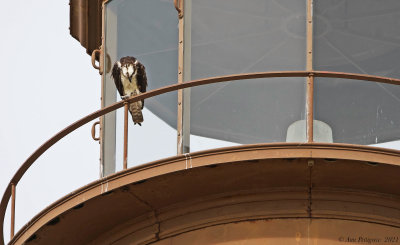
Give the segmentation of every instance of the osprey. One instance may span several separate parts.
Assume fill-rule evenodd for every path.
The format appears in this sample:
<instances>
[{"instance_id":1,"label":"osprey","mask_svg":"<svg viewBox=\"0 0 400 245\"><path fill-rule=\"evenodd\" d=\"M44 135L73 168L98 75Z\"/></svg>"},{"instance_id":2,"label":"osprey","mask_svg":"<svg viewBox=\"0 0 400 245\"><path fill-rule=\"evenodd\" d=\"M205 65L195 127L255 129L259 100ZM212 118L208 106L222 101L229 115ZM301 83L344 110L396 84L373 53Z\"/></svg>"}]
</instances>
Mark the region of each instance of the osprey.
<instances>
[{"instance_id":1,"label":"osprey","mask_svg":"<svg viewBox=\"0 0 400 245\"><path fill-rule=\"evenodd\" d=\"M122 99L126 99L131 96L146 92L147 83L147 79L146 75L145 68L137 59L133 57L128 56L122 58L114 64L112 71L112 75L117 89ZM143 120L142 110L144 106L144 100L129 104L129 108L134 124L138 123L141 127Z\"/></svg>"}]
</instances>

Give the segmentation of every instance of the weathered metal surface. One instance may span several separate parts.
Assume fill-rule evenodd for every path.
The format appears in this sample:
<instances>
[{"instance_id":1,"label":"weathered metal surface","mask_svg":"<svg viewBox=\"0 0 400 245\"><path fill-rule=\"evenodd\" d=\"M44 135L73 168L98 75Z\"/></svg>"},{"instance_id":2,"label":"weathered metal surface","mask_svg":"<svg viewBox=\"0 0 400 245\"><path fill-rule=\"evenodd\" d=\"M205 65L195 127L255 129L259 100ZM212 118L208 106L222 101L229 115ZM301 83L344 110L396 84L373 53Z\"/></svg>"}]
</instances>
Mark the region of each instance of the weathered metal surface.
<instances>
[{"instance_id":1,"label":"weathered metal surface","mask_svg":"<svg viewBox=\"0 0 400 245\"><path fill-rule=\"evenodd\" d=\"M165 239L155 243L155 245L206 244L244 244L248 245L271 244L299 245L318 244L328 244L332 245L347 244L400 244L399 229L397 228L379 225L371 223L364 223L351 221L322 219L315 220L305 219L281 219L277 220L261 220L249 221L219 225L196 230L177 236ZM119 245L124 243L115 243Z\"/></svg>"},{"instance_id":2,"label":"weathered metal surface","mask_svg":"<svg viewBox=\"0 0 400 245\"><path fill-rule=\"evenodd\" d=\"M93 0L89 1L85 0L69 0L70 10L70 32L71 36L78 40L82 46L86 48L87 54L91 55L94 50L99 48L101 44L101 35L102 21L101 17L102 13L102 4L103 0Z\"/></svg>"},{"instance_id":3,"label":"weathered metal surface","mask_svg":"<svg viewBox=\"0 0 400 245\"><path fill-rule=\"evenodd\" d=\"M176 124L177 131L177 154L181 154L185 153L184 150L184 134L183 130L184 126L184 91L182 90L178 90L177 113L177 126ZM178 23L179 32L178 43L179 41L178 48L178 83L183 83L184 71L184 44L185 46L184 39L184 19L179 15L182 13L178 5L177 0L174 0L175 7L178 11L179 18ZM182 2L183 0L179 1Z\"/></svg>"},{"instance_id":4,"label":"weathered metal surface","mask_svg":"<svg viewBox=\"0 0 400 245\"><path fill-rule=\"evenodd\" d=\"M348 145L326 144L300 144L265 144L240 146L200 152L190 154L190 159L184 156L172 157L126 170L90 184L61 199L41 212L27 225L19 231L12 242L18 244L35 235L38 243L62 238L65 243L82 244L92 241L96 244L103 240L105 244L129 238L136 242L153 242L195 230L222 224L250 220L288 218L318 218L343 219L377 223L400 228L400 179L395 177L400 174L400 152L370 147L360 147ZM53 226L46 225L57 217L61 221ZM83 230L75 224L86 224L87 230ZM81 207L78 211L73 207ZM64 234L75 234L70 236Z\"/></svg>"}]
</instances>

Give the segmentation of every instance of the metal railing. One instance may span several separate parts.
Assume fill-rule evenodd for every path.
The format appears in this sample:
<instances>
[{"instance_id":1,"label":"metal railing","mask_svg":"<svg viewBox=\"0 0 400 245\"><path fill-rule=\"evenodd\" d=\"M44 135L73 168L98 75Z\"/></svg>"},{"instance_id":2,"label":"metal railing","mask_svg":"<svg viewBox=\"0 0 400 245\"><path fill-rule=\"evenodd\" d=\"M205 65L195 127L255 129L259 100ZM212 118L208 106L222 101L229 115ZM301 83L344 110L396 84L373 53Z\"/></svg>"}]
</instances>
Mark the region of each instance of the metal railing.
<instances>
[{"instance_id":1,"label":"metal railing","mask_svg":"<svg viewBox=\"0 0 400 245\"><path fill-rule=\"evenodd\" d=\"M13 239L15 226L15 207L16 187L19 182L26 172L35 162L40 156L61 139L80 127L93 120L118 109L124 106L124 151L123 162L124 170L127 169L127 144L128 139L127 135L128 115L128 105L131 103L166 93L183 89L203 85L241 80L264 78L291 77L308 77L311 82L307 82L307 101L306 105L307 117L307 143L313 142L313 110L314 106L313 99L313 81L314 77L324 77L350 79L356 80L367 81L400 85L400 79L389 78L369 75L326 71L280 71L278 72L263 72L243 74L238 74L200 79L182 83L178 83L150 91L113 104L95 112L75 122L55 135L38 148L21 166L10 181L1 200L0 207L0 227L2 234L0 237L0 244L4 244L4 223L7 206L11 197L11 218L10 239Z\"/></svg>"}]
</instances>

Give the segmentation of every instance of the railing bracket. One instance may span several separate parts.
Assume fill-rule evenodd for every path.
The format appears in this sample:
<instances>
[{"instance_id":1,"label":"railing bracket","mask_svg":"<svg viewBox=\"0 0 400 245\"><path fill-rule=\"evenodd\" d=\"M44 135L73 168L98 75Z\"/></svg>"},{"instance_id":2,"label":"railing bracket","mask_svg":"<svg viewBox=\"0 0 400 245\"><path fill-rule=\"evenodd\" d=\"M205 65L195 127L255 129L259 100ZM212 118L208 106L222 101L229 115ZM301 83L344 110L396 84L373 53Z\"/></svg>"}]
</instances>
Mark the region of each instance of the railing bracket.
<instances>
[{"instance_id":1,"label":"railing bracket","mask_svg":"<svg viewBox=\"0 0 400 245\"><path fill-rule=\"evenodd\" d=\"M101 47L98 49L93 50L91 57L92 66L96 69L99 70L99 74L102 75L103 73L103 66L101 60L102 51ZM96 65L96 57L99 57L99 65Z\"/></svg>"},{"instance_id":2,"label":"railing bracket","mask_svg":"<svg viewBox=\"0 0 400 245\"><path fill-rule=\"evenodd\" d=\"M183 1L185 0L179 0L179 4L178 5L178 0L174 0L174 4L175 8L178 12L178 16L180 19L183 18Z\"/></svg>"},{"instance_id":3,"label":"railing bracket","mask_svg":"<svg viewBox=\"0 0 400 245\"><path fill-rule=\"evenodd\" d=\"M100 123L100 121L95 122L92 126L91 133L93 140L98 141L100 140L100 136L98 137L94 136L96 135L96 125L99 125Z\"/></svg>"}]
</instances>

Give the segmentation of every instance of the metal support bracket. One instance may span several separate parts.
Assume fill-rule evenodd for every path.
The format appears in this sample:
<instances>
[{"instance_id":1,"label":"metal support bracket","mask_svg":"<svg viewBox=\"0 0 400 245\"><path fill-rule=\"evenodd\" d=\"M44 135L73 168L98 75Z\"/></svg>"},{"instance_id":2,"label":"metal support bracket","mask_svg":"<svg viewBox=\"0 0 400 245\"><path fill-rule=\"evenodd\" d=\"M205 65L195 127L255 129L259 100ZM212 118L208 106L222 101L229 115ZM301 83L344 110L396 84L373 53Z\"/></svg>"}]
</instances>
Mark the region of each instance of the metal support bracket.
<instances>
[{"instance_id":1,"label":"metal support bracket","mask_svg":"<svg viewBox=\"0 0 400 245\"><path fill-rule=\"evenodd\" d=\"M93 140L98 141L100 140L100 136L98 137L94 136L96 135L96 125L99 125L100 123L100 121L95 122L92 126L91 133Z\"/></svg>"},{"instance_id":2,"label":"metal support bracket","mask_svg":"<svg viewBox=\"0 0 400 245\"><path fill-rule=\"evenodd\" d=\"M96 69L99 70L99 74L102 75L103 73L103 65L101 60L103 59L101 59L102 53L102 49L100 46L100 49L97 49L93 50L91 57L92 66ZM99 65L96 65L96 57L99 57Z\"/></svg>"},{"instance_id":3,"label":"metal support bracket","mask_svg":"<svg viewBox=\"0 0 400 245\"><path fill-rule=\"evenodd\" d=\"M179 18L183 18L183 1L185 0L179 0L179 2L178 4L178 0L174 0L174 4L175 8L178 12L178 16Z\"/></svg>"}]
</instances>

